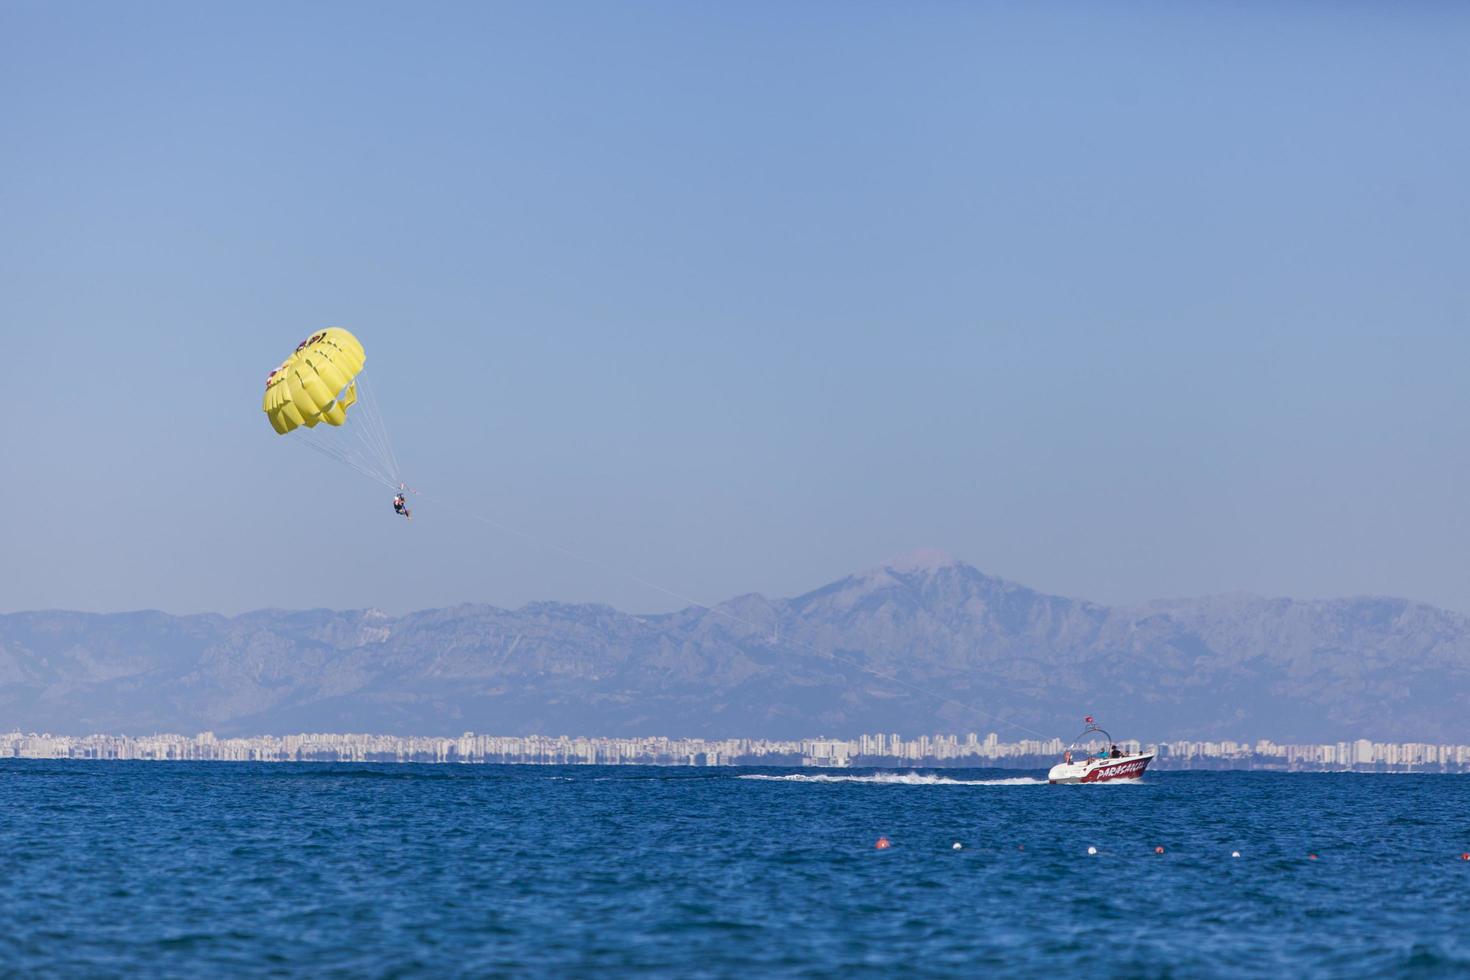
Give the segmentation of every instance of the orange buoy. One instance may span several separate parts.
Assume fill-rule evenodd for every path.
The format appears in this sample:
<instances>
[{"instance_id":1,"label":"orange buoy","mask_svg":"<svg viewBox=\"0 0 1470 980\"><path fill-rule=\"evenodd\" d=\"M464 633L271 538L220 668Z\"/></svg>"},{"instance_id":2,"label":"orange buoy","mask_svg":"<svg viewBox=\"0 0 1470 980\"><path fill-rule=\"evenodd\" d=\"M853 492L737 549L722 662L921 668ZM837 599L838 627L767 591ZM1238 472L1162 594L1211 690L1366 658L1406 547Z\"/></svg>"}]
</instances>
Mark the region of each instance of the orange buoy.
<instances>
[{"instance_id":1,"label":"orange buoy","mask_svg":"<svg viewBox=\"0 0 1470 980\"><path fill-rule=\"evenodd\" d=\"M880 835L875 844L875 849L881 850L891 848L891 841L886 837Z\"/></svg>"},{"instance_id":2,"label":"orange buoy","mask_svg":"<svg viewBox=\"0 0 1470 980\"><path fill-rule=\"evenodd\" d=\"M1164 847L1160 846L1156 846L1153 853L1160 854L1166 853Z\"/></svg>"},{"instance_id":3,"label":"orange buoy","mask_svg":"<svg viewBox=\"0 0 1470 980\"><path fill-rule=\"evenodd\" d=\"M1470 852L1465 852L1460 855L1460 859L1463 861L1470 861Z\"/></svg>"}]
</instances>

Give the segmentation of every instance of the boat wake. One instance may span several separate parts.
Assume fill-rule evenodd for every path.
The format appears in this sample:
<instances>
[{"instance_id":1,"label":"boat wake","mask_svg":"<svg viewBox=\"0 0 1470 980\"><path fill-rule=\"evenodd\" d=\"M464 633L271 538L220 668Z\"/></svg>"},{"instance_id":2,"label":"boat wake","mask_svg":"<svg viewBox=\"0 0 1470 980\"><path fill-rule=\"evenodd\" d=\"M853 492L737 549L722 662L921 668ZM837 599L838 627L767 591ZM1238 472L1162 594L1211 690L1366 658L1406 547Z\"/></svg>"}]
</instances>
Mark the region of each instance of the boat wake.
<instances>
[{"instance_id":1,"label":"boat wake","mask_svg":"<svg viewBox=\"0 0 1470 980\"><path fill-rule=\"evenodd\" d=\"M926 785L961 786L1048 785L1047 780L1033 777L1015 777L990 779L965 780L912 772L898 772L861 775L793 774L778 775L758 774L742 774L738 778L751 780L806 783L862 783L884 785L922 786Z\"/></svg>"}]
</instances>

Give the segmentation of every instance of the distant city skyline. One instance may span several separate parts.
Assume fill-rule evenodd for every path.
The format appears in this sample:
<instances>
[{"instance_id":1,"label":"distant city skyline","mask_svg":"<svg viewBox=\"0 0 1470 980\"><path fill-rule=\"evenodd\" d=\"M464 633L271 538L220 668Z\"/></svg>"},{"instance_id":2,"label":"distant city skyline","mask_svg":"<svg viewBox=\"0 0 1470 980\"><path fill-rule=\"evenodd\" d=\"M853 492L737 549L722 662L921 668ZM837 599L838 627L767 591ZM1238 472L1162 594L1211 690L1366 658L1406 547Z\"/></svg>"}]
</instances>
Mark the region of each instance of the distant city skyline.
<instances>
[{"instance_id":1,"label":"distant city skyline","mask_svg":"<svg viewBox=\"0 0 1470 980\"><path fill-rule=\"evenodd\" d=\"M871 733L849 739L818 737L799 739L559 736L463 734L456 737L339 733L309 733L218 738L210 731L195 735L159 734L150 736L22 734L18 731L0 735L0 758L168 761L294 761L650 765L782 765L822 768L978 765L981 761L1002 768L1041 768L1050 765L1069 743L1057 738L1003 742L996 733L934 734L906 738L894 733ZM1116 743L1126 752L1156 752L1155 769L1236 768L1300 771L1333 769L1470 771L1470 746L1424 742L1376 742L1366 739L1302 745L1277 743L1269 739L1147 742L1127 738ZM1106 748L1106 742L1093 738L1080 744Z\"/></svg>"},{"instance_id":2,"label":"distant city skyline","mask_svg":"<svg viewBox=\"0 0 1470 980\"><path fill-rule=\"evenodd\" d=\"M326 2L306 6L10 3L0 8L0 96L8 126L0 164L0 343L7 368L0 447L9 506L0 530L0 609L239 611L263 608L431 608L470 602L593 601L647 613L684 605L648 582L703 601L748 592L788 596L918 546L937 546L1007 579L1108 604L1233 592L1302 597L1393 595L1469 612L1470 288L1463 273L1470 214L1470 128L1454 124L1470 101L1470 7L1461 4L1315 5L692 4L434 5ZM387 491L274 435L259 407L264 377L300 339L329 324L355 330L405 472L420 491L411 525L393 516ZM304 567L283 562L287 542L312 542Z\"/></svg>"}]
</instances>

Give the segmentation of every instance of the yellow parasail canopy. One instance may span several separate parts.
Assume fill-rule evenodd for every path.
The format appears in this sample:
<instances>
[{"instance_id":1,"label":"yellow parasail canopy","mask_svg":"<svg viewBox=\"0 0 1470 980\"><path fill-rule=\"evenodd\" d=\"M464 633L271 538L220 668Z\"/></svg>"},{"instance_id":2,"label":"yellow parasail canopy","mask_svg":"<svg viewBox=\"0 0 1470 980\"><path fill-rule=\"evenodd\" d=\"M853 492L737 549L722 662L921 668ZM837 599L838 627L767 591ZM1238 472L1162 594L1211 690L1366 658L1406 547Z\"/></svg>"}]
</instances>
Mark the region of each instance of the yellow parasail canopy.
<instances>
[{"instance_id":1,"label":"yellow parasail canopy","mask_svg":"<svg viewBox=\"0 0 1470 980\"><path fill-rule=\"evenodd\" d=\"M359 341L346 329L331 327L314 334L298 346L295 352L267 377L263 403L263 409L276 433L284 434L300 426L312 428L321 422L340 427L346 419L346 410L357 401L355 378L365 365L365 351Z\"/></svg>"}]
</instances>

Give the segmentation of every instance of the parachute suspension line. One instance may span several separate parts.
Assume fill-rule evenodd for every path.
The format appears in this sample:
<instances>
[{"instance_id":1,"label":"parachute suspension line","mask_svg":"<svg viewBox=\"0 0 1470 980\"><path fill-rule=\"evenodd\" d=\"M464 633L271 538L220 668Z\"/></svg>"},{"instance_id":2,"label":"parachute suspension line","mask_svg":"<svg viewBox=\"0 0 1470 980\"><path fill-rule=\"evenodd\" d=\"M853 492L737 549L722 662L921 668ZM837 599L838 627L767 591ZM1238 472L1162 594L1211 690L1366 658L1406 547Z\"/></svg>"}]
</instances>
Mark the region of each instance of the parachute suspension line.
<instances>
[{"instance_id":1,"label":"parachute suspension line","mask_svg":"<svg viewBox=\"0 0 1470 980\"><path fill-rule=\"evenodd\" d=\"M360 374L358 391L361 398L369 410L366 414L375 433L375 437L389 466L390 471L397 482L402 482L402 470L392 444L384 417L379 408L374 389L367 383L365 375Z\"/></svg>"},{"instance_id":2,"label":"parachute suspension line","mask_svg":"<svg viewBox=\"0 0 1470 980\"><path fill-rule=\"evenodd\" d=\"M291 441L346 466L370 479L391 489L397 489L397 483L391 479L391 475L375 463L371 456L365 455L359 447L344 439L333 439L326 433L306 432Z\"/></svg>"},{"instance_id":3,"label":"parachute suspension line","mask_svg":"<svg viewBox=\"0 0 1470 980\"><path fill-rule=\"evenodd\" d=\"M382 444L372 426L371 419L372 407L359 400L360 417L351 417L346 425L352 429L353 437L363 457L372 461L374 468L388 480L396 485L398 475L390 460L388 452Z\"/></svg>"},{"instance_id":4,"label":"parachute suspension line","mask_svg":"<svg viewBox=\"0 0 1470 980\"><path fill-rule=\"evenodd\" d=\"M698 600L653 582L630 571L561 546L463 507L423 494L425 499L459 511L470 518L576 561L625 578L679 601L725 618L759 633L764 632L765 627L727 610ZM901 686L939 702L953 705L980 717L1044 738L1046 734L950 696L925 688L897 676L819 648L813 644L789 638L782 643L809 653L817 658L843 664L893 684Z\"/></svg>"},{"instance_id":5,"label":"parachute suspension line","mask_svg":"<svg viewBox=\"0 0 1470 980\"><path fill-rule=\"evenodd\" d=\"M319 425L314 428L302 427L293 440L317 453L342 464L388 489L397 490L403 485L401 472L376 400L366 382L364 374L360 372L355 380L358 401L348 410L346 422L341 427Z\"/></svg>"},{"instance_id":6,"label":"parachute suspension line","mask_svg":"<svg viewBox=\"0 0 1470 980\"><path fill-rule=\"evenodd\" d=\"M389 478L397 477L389 456L379 437L374 418L376 405L365 398L366 380L363 374L359 374L356 381L357 400L354 411L350 413L346 427L351 429L353 437L366 457L372 460L376 468L385 476Z\"/></svg>"}]
</instances>

